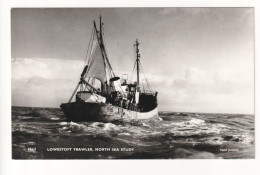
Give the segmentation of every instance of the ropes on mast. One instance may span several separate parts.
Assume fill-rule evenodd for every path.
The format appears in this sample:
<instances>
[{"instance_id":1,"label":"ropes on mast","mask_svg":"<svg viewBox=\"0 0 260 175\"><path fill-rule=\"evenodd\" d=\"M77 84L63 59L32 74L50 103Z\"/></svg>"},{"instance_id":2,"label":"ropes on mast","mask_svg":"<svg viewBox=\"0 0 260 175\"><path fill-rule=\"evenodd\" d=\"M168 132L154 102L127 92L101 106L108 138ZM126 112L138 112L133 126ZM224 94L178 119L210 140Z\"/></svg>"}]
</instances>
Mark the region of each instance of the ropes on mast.
<instances>
[{"instance_id":1,"label":"ropes on mast","mask_svg":"<svg viewBox=\"0 0 260 175\"><path fill-rule=\"evenodd\" d=\"M104 49L106 60L110 69L109 68L110 72L110 76L113 77L115 76L115 74L109 61L107 55L105 47L106 49L106 41L105 36L105 32L104 32L105 30L102 25L102 34L101 34L104 38L103 42L104 44Z\"/></svg>"},{"instance_id":2,"label":"ropes on mast","mask_svg":"<svg viewBox=\"0 0 260 175\"><path fill-rule=\"evenodd\" d=\"M94 28L93 27L91 34L91 36L89 42L87 51L86 56L84 63L84 67L85 66L88 58L90 58L90 57L89 53L90 55L89 51L92 50L93 42L94 37L93 36L94 32Z\"/></svg>"},{"instance_id":3,"label":"ropes on mast","mask_svg":"<svg viewBox=\"0 0 260 175\"><path fill-rule=\"evenodd\" d=\"M140 61L140 66L144 75L147 85L150 91L151 91L151 88L145 75L141 62Z\"/></svg>"},{"instance_id":4,"label":"ropes on mast","mask_svg":"<svg viewBox=\"0 0 260 175\"><path fill-rule=\"evenodd\" d=\"M136 61L133 68L130 78L131 82L132 80L132 76L134 72L136 65Z\"/></svg>"},{"instance_id":5,"label":"ropes on mast","mask_svg":"<svg viewBox=\"0 0 260 175\"><path fill-rule=\"evenodd\" d=\"M101 34L104 39L102 40L104 44L103 47L105 55L105 59L109 67L109 73L110 75L108 76L112 77L115 77L115 74L109 61L107 56L106 49L104 48L108 47L106 45L105 30L103 27L103 24L102 27L102 32ZM125 94L125 93L122 88L120 83L117 81L116 82L117 84L120 88L121 93Z\"/></svg>"}]
</instances>

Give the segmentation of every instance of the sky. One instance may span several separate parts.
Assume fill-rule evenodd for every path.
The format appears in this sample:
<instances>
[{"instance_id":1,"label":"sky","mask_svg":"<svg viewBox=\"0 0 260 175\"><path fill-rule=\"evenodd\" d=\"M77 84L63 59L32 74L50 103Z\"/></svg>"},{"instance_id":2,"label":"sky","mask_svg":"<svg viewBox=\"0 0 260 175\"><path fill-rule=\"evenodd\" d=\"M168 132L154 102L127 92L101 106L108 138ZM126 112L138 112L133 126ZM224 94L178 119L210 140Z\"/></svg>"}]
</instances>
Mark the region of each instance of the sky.
<instances>
[{"instance_id":1,"label":"sky","mask_svg":"<svg viewBox=\"0 0 260 175\"><path fill-rule=\"evenodd\" d=\"M101 14L104 24L105 41L108 57L115 72L118 76L127 73L130 78L134 64L134 51L133 47L134 41L138 38L140 44L141 63L153 91L158 91L159 110L164 111L189 112L230 113L239 113L254 114L254 8L113 8L94 9L96 8L74 9L42 9L38 8L30 9L19 9L13 8L11 12L11 45L12 67L12 106L58 107L62 103L67 102L79 80L83 68L89 41L93 27L93 20L98 21Z\"/></svg>"}]
</instances>

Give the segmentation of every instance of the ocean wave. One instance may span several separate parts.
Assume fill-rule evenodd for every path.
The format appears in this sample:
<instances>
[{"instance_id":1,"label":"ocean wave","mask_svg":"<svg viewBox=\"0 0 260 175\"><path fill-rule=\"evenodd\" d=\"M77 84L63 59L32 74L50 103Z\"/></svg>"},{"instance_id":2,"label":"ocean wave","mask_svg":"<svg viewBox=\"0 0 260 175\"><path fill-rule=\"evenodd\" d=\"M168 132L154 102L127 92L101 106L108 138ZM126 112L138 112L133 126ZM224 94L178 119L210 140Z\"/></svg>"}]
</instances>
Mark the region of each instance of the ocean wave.
<instances>
[{"instance_id":1,"label":"ocean wave","mask_svg":"<svg viewBox=\"0 0 260 175\"><path fill-rule=\"evenodd\" d=\"M151 126L145 123L142 123L142 125L146 127L150 127Z\"/></svg>"},{"instance_id":2,"label":"ocean wave","mask_svg":"<svg viewBox=\"0 0 260 175\"><path fill-rule=\"evenodd\" d=\"M192 118L192 119L186 122L183 122L187 125L200 125L205 123L205 121L201 119Z\"/></svg>"},{"instance_id":3,"label":"ocean wave","mask_svg":"<svg viewBox=\"0 0 260 175\"><path fill-rule=\"evenodd\" d=\"M205 121L201 119L191 118L190 120L178 122L173 122L168 124L164 124L164 126L171 126L169 125L180 127L188 127L186 126L191 127L199 126L204 125L205 125Z\"/></svg>"},{"instance_id":4,"label":"ocean wave","mask_svg":"<svg viewBox=\"0 0 260 175\"><path fill-rule=\"evenodd\" d=\"M120 127L114 124L110 123L105 123L107 124L104 124L103 130L110 130L111 131L112 130L117 131L121 129Z\"/></svg>"},{"instance_id":5,"label":"ocean wave","mask_svg":"<svg viewBox=\"0 0 260 175\"><path fill-rule=\"evenodd\" d=\"M67 125L69 123L67 122L60 122L60 125Z\"/></svg>"},{"instance_id":6,"label":"ocean wave","mask_svg":"<svg viewBox=\"0 0 260 175\"><path fill-rule=\"evenodd\" d=\"M31 116L30 116L18 116L17 119L22 120L30 120L35 118Z\"/></svg>"},{"instance_id":7,"label":"ocean wave","mask_svg":"<svg viewBox=\"0 0 260 175\"><path fill-rule=\"evenodd\" d=\"M102 135L105 137L111 137L117 135L126 131L124 127L120 125L116 125L111 123L93 122L75 123L77 122L62 122L58 124L62 127L59 128L59 132L61 133L68 134L73 133L71 134L86 135L94 135L92 136Z\"/></svg>"},{"instance_id":8,"label":"ocean wave","mask_svg":"<svg viewBox=\"0 0 260 175\"><path fill-rule=\"evenodd\" d=\"M72 132L87 131L87 129L88 129L86 125L80 124L74 122L70 122L69 125L69 127Z\"/></svg>"},{"instance_id":9,"label":"ocean wave","mask_svg":"<svg viewBox=\"0 0 260 175\"><path fill-rule=\"evenodd\" d=\"M174 122L167 125L166 123L167 128L168 127L171 127L167 130L171 132L169 133L174 133L175 138L176 137L183 138L205 138L215 136L217 136L228 131L229 129L226 125L222 124L213 124L205 122L205 120L193 118L189 119L191 120L179 122Z\"/></svg>"},{"instance_id":10,"label":"ocean wave","mask_svg":"<svg viewBox=\"0 0 260 175\"><path fill-rule=\"evenodd\" d=\"M180 113L172 112L160 113L156 120L142 121L135 123L115 122L111 123L95 122L70 122L65 120L61 111L57 109L25 108L12 110L12 131L14 155L21 155L27 158L38 156L43 158L48 154L51 158L55 158L53 154L43 153L39 154L28 152L28 147L37 147L37 153L41 151L40 147L45 148L46 146L59 147L64 146L73 147L107 147L111 148L120 147L132 147L136 150L131 153L124 153L120 152L114 153L102 154L101 158L122 158L126 157L135 158L170 158L214 158L245 157L248 149L254 148L254 117L251 116L219 114ZM237 148L243 152L243 154L237 152L229 153L221 153L219 148ZM73 158L77 158L86 155L90 158L97 158L99 155L92 153L73 154Z\"/></svg>"},{"instance_id":11,"label":"ocean wave","mask_svg":"<svg viewBox=\"0 0 260 175\"><path fill-rule=\"evenodd\" d=\"M122 132L123 133L119 133L118 135L131 136L131 134L130 133Z\"/></svg>"},{"instance_id":12,"label":"ocean wave","mask_svg":"<svg viewBox=\"0 0 260 175\"><path fill-rule=\"evenodd\" d=\"M19 125L13 126L12 133L15 135L23 135L21 134L25 135L23 134L27 135L25 134L38 135L36 134L41 135L48 134L52 133L48 130L40 128L35 126L25 125L17 124Z\"/></svg>"},{"instance_id":13,"label":"ocean wave","mask_svg":"<svg viewBox=\"0 0 260 175\"><path fill-rule=\"evenodd\" d=\"M51 120L60 120L60 118L56 117L52 117Z\"/></svg>"},{"instance_id":14,"label":"ocean wave","mask_svg":"<svg viewBox=\"0 0 260 175\"><path fill-rule=\"evenodd\" d=\"M64 115L63 114L59 109L53 108L34 108L16 107L12 107L12 118L16 119L25 120L31 120L35 119L40 120L60 120L64 119Z\"/></svg>"}]
</instances>

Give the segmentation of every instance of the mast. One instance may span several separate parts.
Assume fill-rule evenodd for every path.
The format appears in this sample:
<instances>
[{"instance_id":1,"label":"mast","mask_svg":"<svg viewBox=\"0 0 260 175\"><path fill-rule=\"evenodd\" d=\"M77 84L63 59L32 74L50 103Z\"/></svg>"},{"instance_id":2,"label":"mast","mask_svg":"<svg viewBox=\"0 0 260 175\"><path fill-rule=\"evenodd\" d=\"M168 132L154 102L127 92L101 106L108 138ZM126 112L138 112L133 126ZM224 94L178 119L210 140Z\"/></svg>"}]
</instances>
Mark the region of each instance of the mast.
<instances>
[{"instance_id":1,"label":"mast","mask_svg":"<svg viewBox=\"0 0 260 175\"><path fill-rule=\"evenodd\" d=\"M109 73L110 78L113 77L115 77L115 74L113 70L107 55L104 43L103 37L103 33L102 29L103 31L102 27L103 27L102 17L100 14L100 29L99 33L101 34L99 34L100 38L99 36L100 42L100 46L104 60L106 61L107 66L109 70L109 72L110 74Z\"/></svg>"},{"instance_id":2,"label":"mast","mask_svg":"<svg viewBox=\"0 0 260 175\"><path fill-rule=\"evenodd\" d=\"M103 45L102 31L102 19L100 14L100 38L102 42Z\"/></svg>"},{"instance_id":3,"label":"mast","mask_svg":"<svg viewBox=\"0 0 260 175\"><path fill-rule=\"evenodd\" d=\"M136 44L135 42L136 50L136 56L137 70L137 82L138 92L139 90L139 69L140 71L139 66L139 60L140 62L139 57L140 59L139 48L138 47L140 43L139 44L138 39L136 39Z\"/></svg>"},{"instance_id":4,"label":"mast","mask_svg":"<svg viewBox=\"0 0 260 175\"><path fill-rule=\"evenodd\" d=\"M106 63L105 59L106 61L106 51L105 53L104 48L102 34L102 23L101 14L100 16L100 30L98 31L95 20L94 22L94 26L97 38L99 45L99 46L101 50L102 57L104 62L103 62L104 64L105 72L107 75L106 67L107 67ZM100 88L103 90L101 90L103 94L106 90L106 93L108 93L107 85L108 86L107 82L104 83L102 83L102 87Z\"/></svg>"}]
</instances>

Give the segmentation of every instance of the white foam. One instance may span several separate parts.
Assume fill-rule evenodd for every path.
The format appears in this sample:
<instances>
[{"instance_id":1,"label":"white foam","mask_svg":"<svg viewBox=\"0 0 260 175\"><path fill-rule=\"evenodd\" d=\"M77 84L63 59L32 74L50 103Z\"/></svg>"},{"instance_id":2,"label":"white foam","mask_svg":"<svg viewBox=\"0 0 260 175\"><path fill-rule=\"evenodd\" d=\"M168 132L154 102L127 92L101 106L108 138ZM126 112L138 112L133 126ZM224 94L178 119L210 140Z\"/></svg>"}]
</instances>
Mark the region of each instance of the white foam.
<instances>
[{"instance_id":1,"label":"white foam","mask_svg":"<svg viewBox=\"0 0 260 175\"><path fill-rule=\"evenodd\" d=\"M200 119L193 118L187 121L184 121L176 123L172 123L169 125L176 125L181 127L185 126L183 127L188 126L200 126L205 124L205 121Z\"/></svg>"},{"instance_id":2,"label":"white foam","mask_svg":"<svg viewBox=\"0 0 260 175\"><path fill-rule=\"evenodd\" d=\"M67 125L69 123L65 122L61 122L60 125Z\"/></svg>"},{"instance_id":3,"label":"white foam","mask_svg":"<svg viewBox=\"0 0 260 175\"><path fill-rule=\"evenodd\" d=\"M192 119L186 122L185 123L185 124L192 125L200 125L205 123L205 121L200 119L192 118Z\"/></svg>"},{"instance_id":4,"label":"white foam","mask_svg":"<svg viewBox=\"0 0 260 175\"><path fill-rule=\"evenodd\" d=\"M246 135L242 135L242 143L246 144L250 144L250 143L254 142L254 137L248 134L244 134Z\"/></svg>"},{"instance_id":5,"label":"white foam","mask_svg":"<svg viewBox=\"0 0 260 175\"><path fill-rule=\"evenodd\" d=\"M103 129L106 130L119 130L119 128L115 125L111 123L107 123L105 124Z\"/></svg>"},{"instance_id":6,"label":"white foam","mask_svg":"<svg viewBox=\"0 0 260 175\"><path fill-rule=\"evenodd\" d=\"M117 135L123 135L130 136L132 134L128 133L127 133L123 132L125 133L120 133Z\"/></svg>"},{"instance_id":7,"label":"white foam","mask_svg":"<svg viewBox=\"0 0 260 175\"><path fill-rule=\"evenodd\" d=\"M150 127L148 124L142 123L143 126Z\"/></svg>"},{"instance_id":8,"label":"white foam","mask_svg":"<svg viewBox=\"0 0 260 175\"><path fill-rule=\"evenodd\" d=\"M213 145L219 145L223 144L224 140L223 142L223 138L219 137L212 137L214 138L210 138L210 140L208 140L205 142Z\"/></svg>"},{"instance_id":9,"label":"white foam","mask_svg":"<svg viewBox=\"0 0 260 175\"><path fill-rule=\"evenodd\" d=\"M72 122L69 123L69 124L72 131L74 131L85 130L86 128L86 126L85 125Z\"/></svg>"},{"instance_id":10,"label":"white foam","mask_svg":"<svg viewBox=\"0 0 260 175\"><path fill-rule=\"evenodd\" d=\"M58 120L60 119L56 117L52 117L51 120Z\"/></svg>"},{"instance_id":11,"label":"white foam","mask_svg":"<svg viewBox=\"0 0 260 175\"><path fill-rule=\"evenodd\" d=\"M105 125L104 124L100 122L95 122L91 124L90 127L97 127Z\"/></svg>"},{"instance_id":12,"label":"white foam","mask_svg":"<svg viewBox=\"0 0 260 175\"><path fill-rule=\"evenodd\" d=\"M217 124L216 123L217 127L222 128L228 128L226 125L222 124Z\"/></svg>"},{"instance_id":13,"label":"white foam","mask_svg":"<svg viewBox=\"0 0 260 175\"><path fill-rule=\"evenodd\" d=\"M228 129L227 126L226 126L222 124L214 124L206 123L204 120L200 119L192 118L189 120L176 123L166 124L166 126L174 125L170 132L174 133L175 135L182 136L188 136L197 135L201 135L206 134L204 135L213 134L221 134L219 133L224 132ZM173 127L175 126L177 126L177 127Z\"/></svg>"},{"instance_id":14,"label":"white foam","mask_svg":"<svg viewBox=\"0 0 260 175\"><path fill-rule=\"evenodd\" d=\"M28 116L19 116L16 118L21 119L27 119L25 120L29 119L32 119L34 117Z\"/></svg>"},{"instance_id":15,"label":"white foam","mask_svg":"<svg viewBox=\"0 0 260 175\"><path fill-rule=\"evenodd\" d=\"M66 127L62 127L61 130L65 130L69 128L65 126Z\"/></svg>"}]
</instances>

